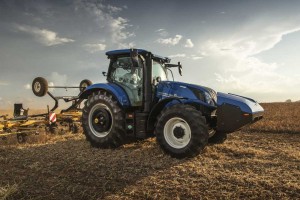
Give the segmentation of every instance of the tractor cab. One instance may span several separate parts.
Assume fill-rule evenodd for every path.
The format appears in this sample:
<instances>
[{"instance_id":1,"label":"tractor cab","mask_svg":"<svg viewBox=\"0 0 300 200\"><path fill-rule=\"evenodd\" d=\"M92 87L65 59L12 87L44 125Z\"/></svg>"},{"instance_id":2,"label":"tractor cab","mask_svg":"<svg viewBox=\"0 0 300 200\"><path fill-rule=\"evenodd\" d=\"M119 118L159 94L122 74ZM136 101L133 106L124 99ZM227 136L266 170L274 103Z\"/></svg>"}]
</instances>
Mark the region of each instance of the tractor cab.
<instances>
[{"instance_id":1,"label":"tractor cab","mask_svg":"<svg viewBox=\"0 0 300 200\"><path fill-rule=\"evenodd\" d=\"M107 80L110 83L116 84L124 90L128 96L131 106L136 107L144 107L143 102L147 103L153 100L153 92L158 83L162 81L168 81L169 77L167 72L167 68L173 67L177 67L179 65L169 64L170 60L169 58L155 55L147 51L140 49L128 49L126 50L120 50L110 51L106 53L106 54L110 60L110 63L108 71ZM181 64L180 69L181 71Z\"/></svg>"},{"instance_id":2,"label":"tractor cab","mask_svg":"<svg viewBox=\"0 0 300 200\"><path fill-rule=\"evenodd\" d=\"M133 66L130 56L123 55L121 56L116 56L111 59L109 71L108 76L107 78L108 82L114 83L116 84L125 90L129 98L130 102L132 106L142 106L143 92L143 71L142 62L139 62L138 66Z\"/></svg>"}]
</instances>

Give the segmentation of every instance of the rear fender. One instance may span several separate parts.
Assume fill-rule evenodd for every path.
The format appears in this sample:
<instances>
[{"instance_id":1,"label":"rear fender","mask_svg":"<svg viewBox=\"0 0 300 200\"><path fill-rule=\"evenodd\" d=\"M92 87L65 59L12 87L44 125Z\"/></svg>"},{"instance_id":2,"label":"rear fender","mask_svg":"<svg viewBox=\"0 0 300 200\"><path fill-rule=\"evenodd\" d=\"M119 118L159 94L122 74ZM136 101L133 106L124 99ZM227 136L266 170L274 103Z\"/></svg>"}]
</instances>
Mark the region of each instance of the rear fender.
<instances>
[{"instance_id":1,"label":"rear fender","mask_svg":"<svg viewBox=\"0 0 300 200\"><path fill-rule=\"evenodd\" d=\"M240 129L244 126L255 122L263 118L263 114L264 110L255 100L249 98L231 94L217 93L217 131L229 133L233 132Z\"/></svg>"},{"instance_id":2,"label":"rear fender","mask_svg":"<svg viewBox=\"0 0 300 200\"><path fill-rule=\"evenodd\" d=\"M87 99L89 95L90 95L94 92L101 90L107 91L108 92L114 96L114 98L118 100L119 104L123 107L130 107L130 102L128 96L124 90L120 87L115 84L111 83L96 83L98 84L94 84L87 87L84 92L79 95L79 99Z\"/></svg>"}]
</instances>

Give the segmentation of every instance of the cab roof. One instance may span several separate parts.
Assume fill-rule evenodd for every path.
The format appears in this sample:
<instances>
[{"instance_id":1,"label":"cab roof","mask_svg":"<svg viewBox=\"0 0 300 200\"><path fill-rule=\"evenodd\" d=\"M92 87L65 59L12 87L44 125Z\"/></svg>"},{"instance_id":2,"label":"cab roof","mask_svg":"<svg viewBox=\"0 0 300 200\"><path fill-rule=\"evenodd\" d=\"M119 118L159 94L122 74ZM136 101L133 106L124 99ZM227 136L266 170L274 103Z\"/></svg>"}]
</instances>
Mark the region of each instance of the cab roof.
<instances>
[{"instance_id":1,"label":"cab roof","mask_svg":"<svg viewBox=\"0 0 300 200\"><path fill-rule=\"evenodd\" d=\"M116 56L130 54L130 50L132 49L121 49L117 50L107 51L106 54L108 57L108 58ZM138 53L140 54L144 54L148 53L152 54L152 55L154 58L155 59L161 60L166 63L169 63L171 59L170 59L167 57L165 57L153 54L149 51L142 49L137 49Z\"/></svg>"}]
</instances>

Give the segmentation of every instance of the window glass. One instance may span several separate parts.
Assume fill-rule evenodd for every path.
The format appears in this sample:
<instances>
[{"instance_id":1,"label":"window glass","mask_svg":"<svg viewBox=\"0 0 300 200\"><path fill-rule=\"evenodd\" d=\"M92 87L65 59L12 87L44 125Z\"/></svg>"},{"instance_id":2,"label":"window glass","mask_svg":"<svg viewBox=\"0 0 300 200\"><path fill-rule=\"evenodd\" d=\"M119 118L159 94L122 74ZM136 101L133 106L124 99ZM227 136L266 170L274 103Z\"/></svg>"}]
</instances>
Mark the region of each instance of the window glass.
<instances>
[{"instance_id":1,"label":"window glass","mask_svg":"<svg viewBox=\"0 0 300 200\"><path fill-rule=\"evenodd\" d=\"M110 81L111 80L121 86L126 92L131 102L132 106L138 106L142 105L142 88L143 84L142 80L143 76L142 72L142 66L137 67L137 68L133 67L130 57L120 57L116 59L111 63Z\"/></svg>"},{"instance_id":2,"label":"window glass","mask_svg":"<svg viewBox=\"0 0 300 200\"><path fill-rule=\"evenodd\" d=\"M160 77L161 82L162 81L164 81L168 80L166 70L161 63L158 62L153 60L152 75L152 80L156 81L155 80L158 78L156 77Z\"/></svg>"}]
</instances>

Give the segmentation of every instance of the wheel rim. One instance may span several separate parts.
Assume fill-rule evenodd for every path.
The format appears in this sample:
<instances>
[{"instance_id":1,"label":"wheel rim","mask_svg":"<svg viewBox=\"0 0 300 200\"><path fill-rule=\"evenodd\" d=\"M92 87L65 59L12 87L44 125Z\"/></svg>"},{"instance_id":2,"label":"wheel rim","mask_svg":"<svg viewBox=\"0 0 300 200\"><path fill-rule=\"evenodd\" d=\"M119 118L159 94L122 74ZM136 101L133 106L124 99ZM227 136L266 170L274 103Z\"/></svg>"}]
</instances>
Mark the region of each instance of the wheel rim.
<instances>
[{"instance_id":1,"label":"wheel rim","mask_svg":"<svg viewBox=\"0 0 300 200\"><path fill-rule=\"evenodd\" d=\"M86 83L84 83L80 86L84 89L89 85Z\"/></svg>"},{"instance_id":2,"label":"wheel rim","mask_svg":"<svg viewBox=\"0 0 300 200\"><path fill-rule=\"evenodd\" d=\"M24 136L22 135L17 135L17 139L19 143L23 143L24 141Z\"/></svg>"},{"instance_id":3,"label":"wheel rim","mask_svg":"<svg viewBox=\"0 0 300 200\"><path fill-rule=\"evenodd\" d=\"M35 92L40 92L41 88L41 84L38 82L37 81L34 85L34 88Z\"/></svg>"},{"instance_id":4,"label":"wheel rim","mask_svg":"<svg viewBox=\"0 0 300 200\"><path fill-rule=\"evenodd\" d=\"M189 124L184 120L182 118L176 117L177 118L172 118L167 121L164 127L164 137L167 143L172 147L178 149L183 148L188 145L191 139L191 130Z\"/></svg>"},{"instance_id":5,"label":"wheel rim","mask_svg":"<svg viewBox=\"0 0 300 200\"><path fill-rule=\"evenodd\" d=\"M102 104L101 103L93 106L90 112L89 117L89 126L92 132L96 137L100 137L101 138L107 136L110 132L113 126L113 121L112 114L109 108L104 104Z\"/></svg>"}]
</instances>

